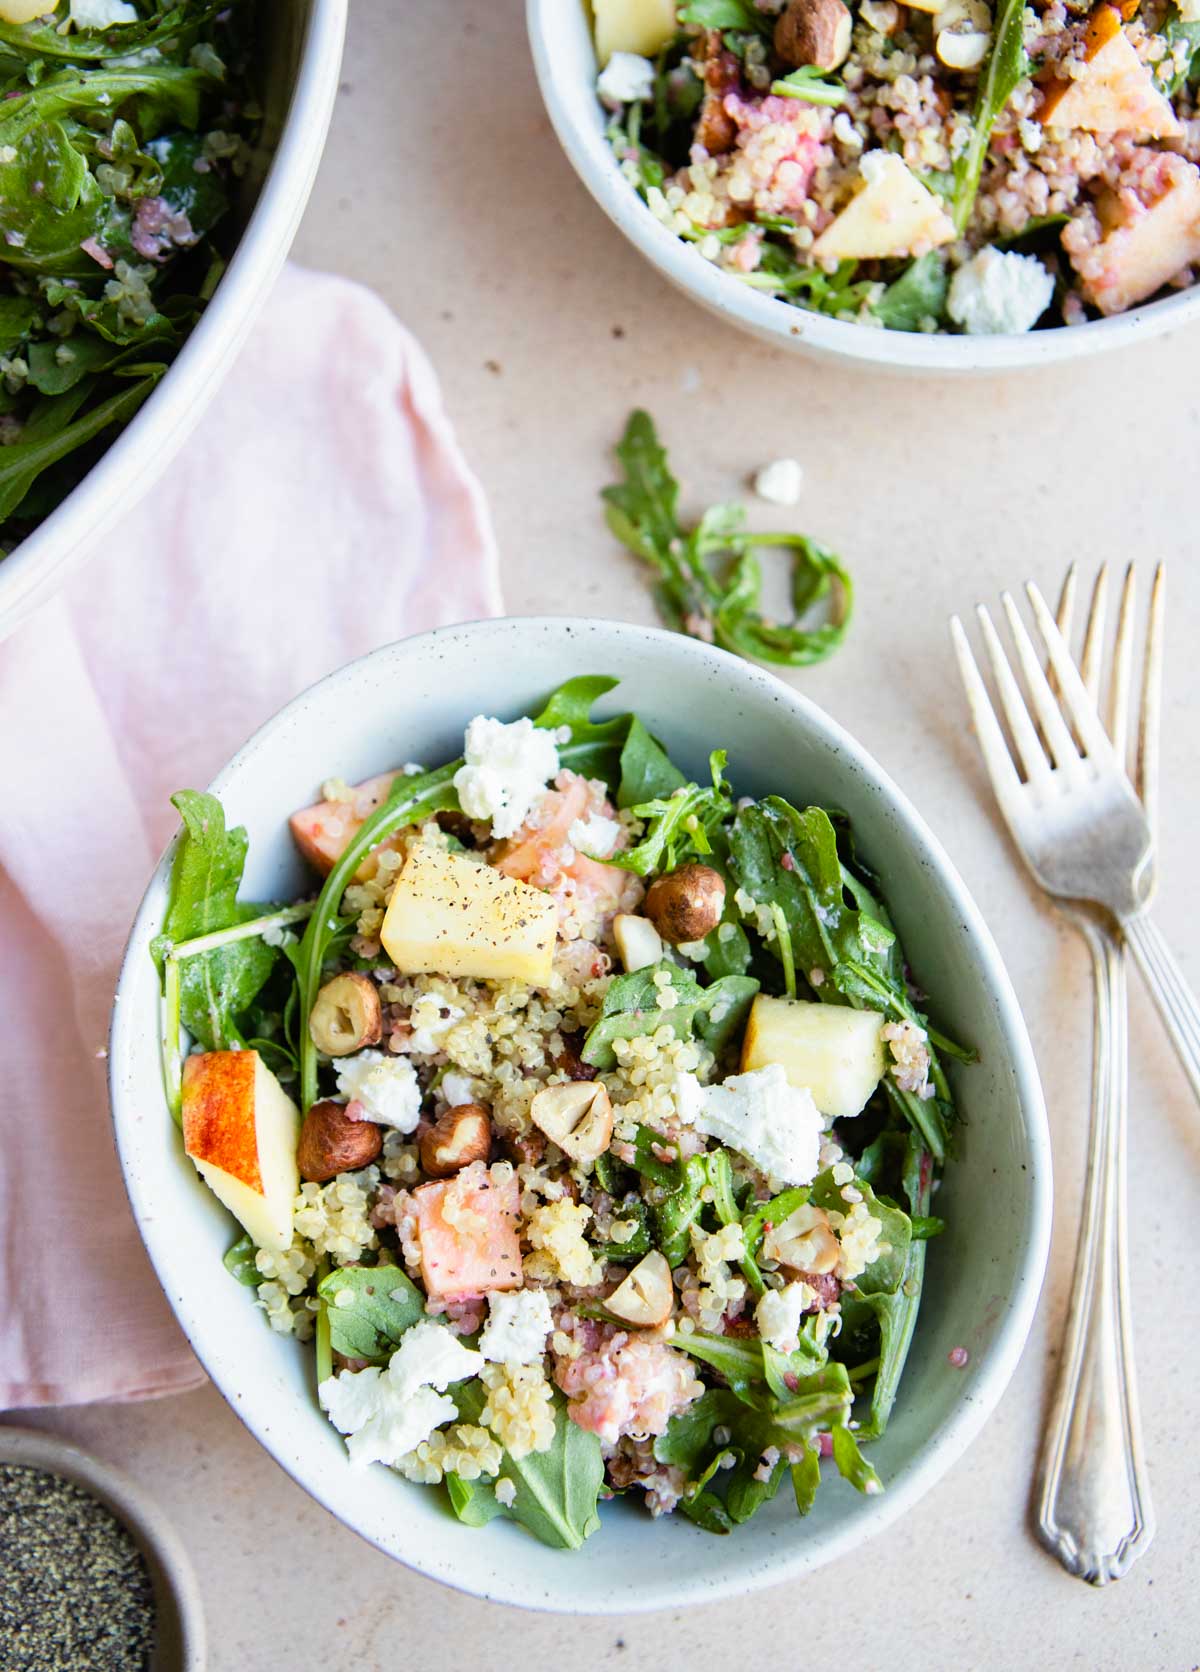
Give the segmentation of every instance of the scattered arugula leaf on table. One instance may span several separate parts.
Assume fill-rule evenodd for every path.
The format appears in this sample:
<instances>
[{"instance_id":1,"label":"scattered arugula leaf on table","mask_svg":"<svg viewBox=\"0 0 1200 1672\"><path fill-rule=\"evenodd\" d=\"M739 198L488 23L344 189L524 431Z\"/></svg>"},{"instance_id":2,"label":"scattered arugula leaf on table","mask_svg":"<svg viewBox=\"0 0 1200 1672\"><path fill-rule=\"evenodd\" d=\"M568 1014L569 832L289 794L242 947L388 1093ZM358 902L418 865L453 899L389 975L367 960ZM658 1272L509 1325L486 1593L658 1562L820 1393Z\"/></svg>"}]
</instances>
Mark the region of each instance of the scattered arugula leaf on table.
<instances>
[{"instance_id":1,"label":"scattered arugula leaf on table","mask_svg":"<svg viewBox=\"0 0 1200 1672\"><path fill-rule=\"evenodd\" d=\"M746 531L742 507L722 504L706 511L695 526L686 530L678 516L679 489L649 414L639 409L631 415L616 451L624 479L603 489L608 525L617 538L657 573L656 596L664 621L672 628L745 657L788 666L806 666L828 657L842 641L852 615L853 582L839 559L820 543L802 534L762 534ZM762 546L786 549L792 553L791 587L793 619L783 624L768 619L761 612L762 573L754 551ZM802 619L810 609L823 601L829 604L828 620L818 626L803 626Z\"/></svg>"}]
</instances>

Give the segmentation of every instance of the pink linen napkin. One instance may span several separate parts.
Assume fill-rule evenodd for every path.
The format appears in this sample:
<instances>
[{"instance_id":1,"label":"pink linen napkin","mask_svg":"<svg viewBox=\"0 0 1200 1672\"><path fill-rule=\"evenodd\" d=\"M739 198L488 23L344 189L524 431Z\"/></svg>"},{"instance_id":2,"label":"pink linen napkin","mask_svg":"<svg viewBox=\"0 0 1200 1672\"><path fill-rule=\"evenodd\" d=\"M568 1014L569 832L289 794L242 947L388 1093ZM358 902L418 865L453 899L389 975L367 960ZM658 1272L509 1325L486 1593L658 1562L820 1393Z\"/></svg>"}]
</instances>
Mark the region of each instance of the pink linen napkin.
<instances>
[{"instance_id":1,"label":"pink linen napkin","mask_svg":"<svg viewBox=\"0 0 1200 1672\"><path fill-rule=\"evenodd\" d=\"M145 1397L186 1389L204 1379L157 1285L128 1210L110 1134L102 1053L119 957L140 893L176 821L167 797L180 786L203 786L256 727L292 695L352 657L421 628L499 613L495 547L482 494L456 446L428 360L379 299L356 284L288 268L212 407L163 479L56 598L0 649L0 971L0 1408Z\"/></svg>"}]
</instances>

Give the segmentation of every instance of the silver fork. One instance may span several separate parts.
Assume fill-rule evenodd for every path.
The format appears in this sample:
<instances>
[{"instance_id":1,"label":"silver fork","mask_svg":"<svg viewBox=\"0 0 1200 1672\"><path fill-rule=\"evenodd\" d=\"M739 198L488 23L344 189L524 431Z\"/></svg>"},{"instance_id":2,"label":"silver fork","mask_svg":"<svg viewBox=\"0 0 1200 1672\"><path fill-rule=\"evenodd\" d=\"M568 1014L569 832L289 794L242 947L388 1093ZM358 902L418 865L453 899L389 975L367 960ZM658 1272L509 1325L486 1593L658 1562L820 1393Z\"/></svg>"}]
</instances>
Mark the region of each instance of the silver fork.
<instances>
[{"instance_id":1,"label":"silver fork","mask_svg":"<svg viewBox=\"0 0 1200 1672\"><path fill-rule=\"evenodd\" d=\"M975 727L1002 814L1031 873L1082 931L1092 955L1096 1014L1089 1158L1063 1365L1044 1445L1036 1520L1040 1537L1070 1571L1099 1585L1121 1576L1153 1540L1154 1520L1143 1460L1129 1313L1125 1229L1125 1137L1127 1106L1127 1002L1121 937L1114 924L1145 910L1153 883L1152 830L1051 613L1035 586L1026 587L1056 686L1052 689L1011 596L1002 599L1033 714L1029 710L986 608L979 607L979 621L1022 773L1016 768L959 618L952 619L951 631Z\"/></svg>"},{"instance_id":2,"label":"silver fork","mask_svg":"<svg viewBox=\"0 0 1200 1672\"><path fill-rule=\"evenodd\" d=\"M1120 919L1124 936L1157 1007L1195 1096L1200 1100L1200 1007L1162 934L1145 912ZM1133 776L1145 810L1153 840L1157 840L1158 794L1158 736L1161 719L1162 649L1166 573L1159 564L1152 583L1145 640L1145 658L1139 726L1133 751ZM1135 565L1127 566L1119 604L1109 692L1107 724L1117 758L1124 762L1133 740L1129 716L1133 654L1136 578ZM1107 611L1108 572L1106 564L1097 573L1079 663L1084 686L1100 710L1100 676ZM1057 621L1065 639L1069 637L1077 588L1076 565L1071 566L1062 590ZM1155 856L1152 852L1149 892L1151 898L1157 883Z\"/></svg>"}]
</instances>

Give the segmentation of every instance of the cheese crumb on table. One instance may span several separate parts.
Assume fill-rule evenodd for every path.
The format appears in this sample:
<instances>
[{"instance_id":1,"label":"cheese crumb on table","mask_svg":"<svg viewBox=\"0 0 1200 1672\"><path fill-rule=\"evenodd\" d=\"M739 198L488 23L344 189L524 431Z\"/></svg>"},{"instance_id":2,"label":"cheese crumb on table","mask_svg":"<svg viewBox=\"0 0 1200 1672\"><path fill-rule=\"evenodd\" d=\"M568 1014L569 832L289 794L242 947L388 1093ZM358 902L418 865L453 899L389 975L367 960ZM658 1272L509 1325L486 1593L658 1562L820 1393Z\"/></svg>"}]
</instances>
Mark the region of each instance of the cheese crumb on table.
<instances>
[{"instance_id":1,"label":"cheese crumb on table","mask_svg":"<svg viewBox=\"0 0 1200 1672\"><path fill-rule=\"evenodd\" d=\"M794 506L800 501L803 485L803 469L795 458L780 458L771 462L759 470L754 479L754 490L760 498L770 503L782 506Z\"/></svg>"}]
</instances>

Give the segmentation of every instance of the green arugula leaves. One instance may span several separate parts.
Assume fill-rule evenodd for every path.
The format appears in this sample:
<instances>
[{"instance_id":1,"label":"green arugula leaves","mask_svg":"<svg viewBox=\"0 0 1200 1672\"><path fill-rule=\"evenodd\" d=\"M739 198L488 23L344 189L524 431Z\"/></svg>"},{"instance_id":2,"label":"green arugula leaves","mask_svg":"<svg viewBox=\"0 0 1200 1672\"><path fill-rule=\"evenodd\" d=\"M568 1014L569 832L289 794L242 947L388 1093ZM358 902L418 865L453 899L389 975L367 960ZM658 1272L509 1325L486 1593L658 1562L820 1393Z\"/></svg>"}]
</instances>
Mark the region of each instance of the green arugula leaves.
<instances>
[{"instance_id":1,"label":"green arugula leaves","mask_svg":"<svg viewBox=\"0 0 1200 1672\"><path fill-rule=\"evenodd\" d=\"M960 237L966 229L977 194L994 126L1017 86L1029 72L1029 61L1024 44L1025 0L1002 0L994 19L991 51L978 83L970 139L953 166L955 182L951 216Z\"/></svg>"},{"instance_id":2,"label":"green arugula leaves","mask_svg":"<svg viewBox=\"0 0 1200 1672\"><path fill-rule=\"evenodd\" d=\"M656 573L655 596L666 625L747 658L798 668L827 658L843 640L853 611L853 586L847 571L832 552L804 534L754 534L743 529L744 513L740 506L722 505L708 509L694 527L687 530L678 520L678 486L649 415L640 409L631 414L616 453L624 478L602 490L608 524L615 537ZM792 621L779 624L763 616L761 606L762 573L754 550L767 545L792 552ZM802 626L801 618L822 601L830 605L829 619L817 626Z\"/></svg>"},{"instance_id":3,"label":"green arugula leaves","mask_svg":"<svg viewBox=\"0 0 1200 1672\"><path fill-rule=\"evenodd\" d=\"M328 1312L331 1348L347 1357L381 1363L389 1359L406 1330L425 1317L425 1298L402 1270L393 1264L370 1266L349 1266L333 1269L319 1282L317 1291Z\"/></svg>"},{"instance_id":4,"label":"green arugula leaves","mask_svg":"<svg viewBox=\"0 0 1200 1672\"><path fill-rule=\"evenodd\" d=\"M613 1047L616 1040L652 1036L662 1025L670 1028L678 1038L700 1037L716 1054L742 1027L760 983L752 977L728 976L702 988L692 973L666 961L614 979L605 993L601 1015L588 1032L580 1055L586 1064L603 1071L614 1069L617 1060ZM673 1002L664 1002L669 994Z\"/></svg>"}]
</instances>

